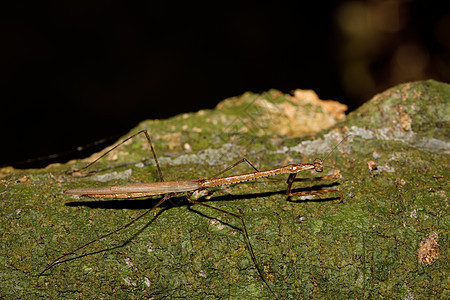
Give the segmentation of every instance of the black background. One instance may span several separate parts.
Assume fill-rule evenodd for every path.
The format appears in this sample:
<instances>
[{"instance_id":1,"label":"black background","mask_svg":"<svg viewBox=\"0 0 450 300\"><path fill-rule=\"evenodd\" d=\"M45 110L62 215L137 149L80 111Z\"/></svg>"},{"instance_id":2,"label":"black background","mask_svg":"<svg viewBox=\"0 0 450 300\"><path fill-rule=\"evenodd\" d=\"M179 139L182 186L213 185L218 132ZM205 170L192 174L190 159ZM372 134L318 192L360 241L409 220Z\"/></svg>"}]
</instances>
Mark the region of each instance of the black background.
<instances>
[{"instance_id":1,"label":"black background","mask_svg":"<svg viewBox=\"0 0 450 300\"><path fill-rule=\"evenodd\" d=\"M12 165L23 168L44 166L51 162L64 161L79 156L85 156L106 146L92 147L79 154L75 148L110 136L109 144L144 119L159 119L214 106L221 100L247 91L260 92L273 88L288 92L298 88L315 90L321 99L333 99L347 104L353 110L376 93L403 81L433 78L449 82L450 17L448 1L381 1L300 1L295 4L281 1L269 4L220 3L214 2L208 4L117 1L80 1L30 4L18 1L0 10L1 117L2 139L0 165ZM23 161L60 152L58 159Z\"/></svg>"}]
</instances>

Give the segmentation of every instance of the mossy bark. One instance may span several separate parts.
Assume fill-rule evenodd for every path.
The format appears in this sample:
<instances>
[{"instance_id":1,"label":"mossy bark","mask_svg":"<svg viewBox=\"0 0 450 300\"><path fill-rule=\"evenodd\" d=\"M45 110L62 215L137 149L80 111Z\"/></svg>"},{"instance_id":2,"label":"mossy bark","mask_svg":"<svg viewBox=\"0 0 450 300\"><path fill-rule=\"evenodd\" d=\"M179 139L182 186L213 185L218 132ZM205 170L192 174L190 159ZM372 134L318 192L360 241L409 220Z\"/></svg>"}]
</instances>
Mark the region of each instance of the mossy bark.
<instances>
[{"instance_id":1,"label":"mossy bark","mask_svg":"<svg viewBox=\"0 0 450 300\"><path fill-rule=\"evenodd\" d=\"M314 158L327 156L325 173L343 175L337 184L343 190L343 202L339 201L339 194L313 198L289 199L285 194L286 175L230 186L230 194L218 188L210 199L201 200L210 205L244 216L258 263L278 298L433 298L449 298L449 212L448 193L450 85L429 80L400 85L378 95L333 127L306 138L294 128L282 131L283 110L294 120L298 109L307 117L326 113L311 103L304 105L294 101L291 96L272 91L259 95L248 93L219 105L217 109L182 115L166 120L143 121L133 132L146 128L151 134L166 180L208 178L241 157L246 157L260 169L267 169L294 162L311 162ZM263 283L249 254L239 221L228 215L197 205L188 205L181 196L170 200L145 219L122 231L89 247L38 277L39 273L56 257L124 224L154 205L159 198L128 200L102 200L76 199L63 194L65 189L158 180L145 139L141 137L123 146L92 167L98 174L79 178L67 175L66 171L86 164L91 158L36 170L1 169L1 259L0 297L10 298L202 298L229 298L244 299L273 297ZM418 246L429 234L436 234L441 252L433 263L425 266L418 259ZM226 174L252 171L247 166L241 165ZM313 182L306 190L327 187L329 183ZM379 167L373 171L368 168L368 161L374 161Z\"/></svg>"}]
</instances>

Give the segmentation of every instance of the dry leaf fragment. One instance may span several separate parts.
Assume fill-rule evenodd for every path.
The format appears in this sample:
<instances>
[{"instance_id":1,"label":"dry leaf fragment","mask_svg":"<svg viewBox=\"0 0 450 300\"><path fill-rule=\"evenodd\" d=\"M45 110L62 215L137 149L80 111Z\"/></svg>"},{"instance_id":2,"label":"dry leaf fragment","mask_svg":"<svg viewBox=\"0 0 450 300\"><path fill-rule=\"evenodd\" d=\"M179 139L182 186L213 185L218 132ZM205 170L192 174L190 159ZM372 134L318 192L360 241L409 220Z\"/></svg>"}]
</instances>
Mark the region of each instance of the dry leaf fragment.
<instances>
[{"instance_id":1,"label":"dry leaf fragment","mask_svg":"<svg viewBox=\"0 0 450 300\"><path fill-rule=\"evenodd\" d=\"M25 176L22 177L18 179L17 180L18 183L22 183L30 181L31 179Z\"/></svg>"},{"instance_id":2,"label":"dry leaf fragment","mask_svg":"<svg viewBox=\"0 0 450 300\"><path fill-rule=\"evenodd\" d=\"M370 171L375 170L379 167L377 165L373 160L372 162L371 160L367 162L369 170Z\"/></svg>"},{"instance_id":3,"label":"dry leaf fragment","mask_svg":"<svg viewBox=\"0 0 450 300\"><path fill-rule=\"evenodd\" d=\"M440 251L440 247L436 240L437 240L438 236L435 232L434 234L428 235L425 238L419 245L418 254L418 258L421 263L426 266L434 263L435 259L437 259L439 255Z\"/></svg>"}]
</instances>

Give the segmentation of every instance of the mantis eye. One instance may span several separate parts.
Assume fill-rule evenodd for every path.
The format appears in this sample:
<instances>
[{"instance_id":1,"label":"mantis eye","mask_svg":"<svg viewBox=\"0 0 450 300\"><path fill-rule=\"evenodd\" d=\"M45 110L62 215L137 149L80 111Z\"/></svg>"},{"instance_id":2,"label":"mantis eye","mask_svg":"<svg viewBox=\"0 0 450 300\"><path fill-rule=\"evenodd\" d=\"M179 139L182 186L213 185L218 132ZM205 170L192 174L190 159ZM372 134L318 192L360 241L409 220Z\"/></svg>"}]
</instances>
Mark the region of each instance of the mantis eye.
<instances>
[{"instance_id":1,"label":"mantis eye","mask_svg":"<svg viewBox=\"0 0 450 300\"><path fill-rule=\"evenodd\" d=\"M321 172L323 171L323 167L322 160L320 159L315 159L314 162L314 168L316 172Z\"/></svg>"}]
</instances>

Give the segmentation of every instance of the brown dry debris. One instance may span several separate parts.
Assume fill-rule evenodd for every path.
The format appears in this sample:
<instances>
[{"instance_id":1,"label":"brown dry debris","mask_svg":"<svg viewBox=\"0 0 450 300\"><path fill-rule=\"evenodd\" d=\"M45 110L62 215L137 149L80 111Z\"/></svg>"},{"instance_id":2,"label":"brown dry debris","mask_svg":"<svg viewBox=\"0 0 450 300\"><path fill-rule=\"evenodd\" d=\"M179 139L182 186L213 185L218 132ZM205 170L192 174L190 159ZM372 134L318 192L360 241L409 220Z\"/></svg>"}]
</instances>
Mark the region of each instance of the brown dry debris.
<instances>
[{"instance_id":1,"label":"brown dry debris","mask_svg":"<svg viewBox=\"0 0 450 300\"><path fill-rule=\"evenodd\" d=\"M324 110L333 115L337 120L341 120L345 118L345 112L348 108L346 105L334 100L321 100L316 93L312 90L306 90L296 89L293 98L305 102L309 102L310 104L317 105L321 106Z\"/></svg>"},{"instance_id":2,"label":"brown dry debris","mask_svg":"<svg viewBox=\"0 0 450 300\"><path fill-rule=\"evenodd\" d=\"M336 122L345 118L345 111L349 108L345 105L333 100L321 100L315 92L311 90L304 90L296 89L292 96L287 95L290 101L276 105L272 103L268 103L263 99L254 103L266 107L270 105L275 106L271 111L271 122L269 122L271 131L281 135L292 137L310 135L331 127L336 124Z\"/></svg>"},{"instance_id":3,"label":"brown dry debris","mask_svg":"<svg viewBox=\"0 0 450 300\"><path fill-rule=\"evenodd\" d=\"M22 183L27 182L31 180L29 177L25 176L22 177L18 179L17 180L18 183Z\"/></svg>"},{"instance_id":4,"label":"brown dry debris","mask_svg":"<svg viewBox=\"0 0 450 300\"><path fill-rule=\"evenodd\" d=\"M267 99L266 94L259 95L255 100L255 94L246 93L241 96L227 99L223 101L216 106L217 111L223 109L241 105L246 102L255 106L259 115L259 119L263 126L257 126L261 129L261 134L267 134L268 131L277 135L292 137L300 137L314 134L335 125L339 121L345 119L345 112L349 107L334 100L321 100L313 90L306 90L296 89L292 95L286 94L276 90L270 90ZM284 95L289 101L271 101L270 98L277 98ZM246 132L244 127L240 132ZM252 119L249 121L253 122L256 120Z\"/></svg>"},{"instance_id":5,"label":"brown dry debris","mask_svg":"<svg viewBox=\"0 0 450 300\"><path fill-rule=\"evenodd\" d=\"M419 245L418 254L418 258L421 263L426 266L434 263L435 259L437 259L439 255L440 251L440 247L436 240L437 240L438 236L435 232L434 234L428 235L425 238Z\"/></svg>"},{"instance_id":6,"label":"brown dry debris","mask_svg":"<svg viewBox=\"0 0 450 300\"><path fill-rule=\"evenodd\" d=\"M378 168L377 164L373 161L369 160L367 163L368 165L369 171L376 170Z\"/></svg>"}]
</instances>

